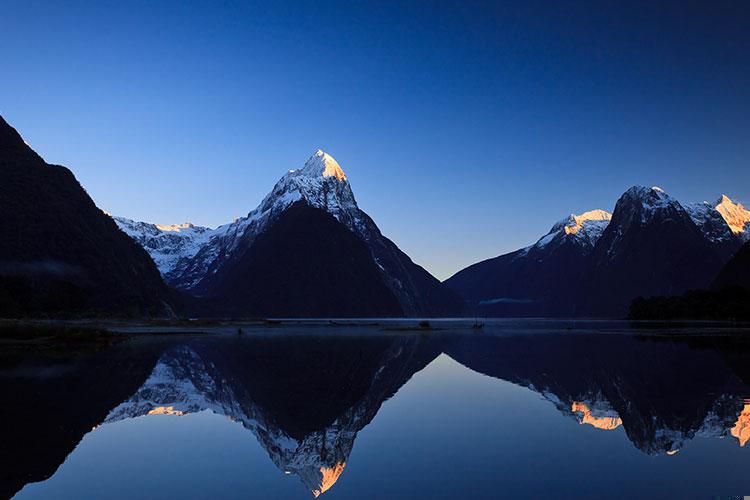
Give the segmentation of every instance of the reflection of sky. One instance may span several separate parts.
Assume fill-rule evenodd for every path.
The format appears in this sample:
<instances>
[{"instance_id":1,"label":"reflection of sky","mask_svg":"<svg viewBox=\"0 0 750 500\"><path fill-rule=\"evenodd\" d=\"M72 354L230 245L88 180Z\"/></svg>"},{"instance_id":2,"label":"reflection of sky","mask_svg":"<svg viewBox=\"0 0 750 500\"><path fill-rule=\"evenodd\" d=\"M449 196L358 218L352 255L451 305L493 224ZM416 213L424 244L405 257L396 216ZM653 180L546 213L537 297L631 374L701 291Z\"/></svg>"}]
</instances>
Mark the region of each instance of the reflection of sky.
<instances>
[{"instance_id":1,"label":"reflection of sky","mask_svg":"<svg viewBox=\"0 0 750 500\"><path fill-rule=\"evenodd\" d=\"M415 376L390 400L385 403L371 424L359 434L346 467L338 482L322 497L368 499L397 498L541 498L546 496L588 498L633 498L638 496L707 497L718 492L747 491L747 451L733 439L694 439L676 456L648 456L636 449L620 427L612 431L601 431L561 415L550 402L528 389L475 373L442 355ZM205 412L181 417L158 415L138 418L101 426L88 435L49 481L26 486L17 498L61 499L66 498L196 498L313 498L296 477L286 476L276 468L250 432L225 418Z\"/></svg>"},{"instance_id":2,"label":"reflection of sky","mask_svg":"<svg viewBox=\"0 0 750 500\"><path fill-rule=\"evenodd\" d=\"M296 2L293 7L285 2L57 2L6 0L2 4L0 111L48 161L69 165L101 207L113 213L162 224L189 221L209 225L222 224L253 209L287 169L299 167L317 147L325 148L343 165L363 209L417 262L442 278L466 265L532 243L562 217L594 208L612 209L617 196L633 184L660 185L685 201L715 200L723 191L750 203L750 113L750 65L742 63L750 50L749 10L746 2L603 2Z\"/></svg>"}]
</instances>

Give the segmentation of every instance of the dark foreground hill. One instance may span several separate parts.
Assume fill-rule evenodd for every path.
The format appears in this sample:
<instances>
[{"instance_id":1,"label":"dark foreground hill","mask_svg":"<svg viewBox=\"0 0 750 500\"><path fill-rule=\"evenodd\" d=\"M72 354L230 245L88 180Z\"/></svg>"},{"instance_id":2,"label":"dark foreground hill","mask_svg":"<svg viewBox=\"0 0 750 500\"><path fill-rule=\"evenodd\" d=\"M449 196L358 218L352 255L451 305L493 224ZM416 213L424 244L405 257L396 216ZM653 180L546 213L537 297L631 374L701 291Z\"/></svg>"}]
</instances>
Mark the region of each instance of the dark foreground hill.
<instances>
[{"instance_id":1,"label":"dark foreground hill","mask_svg":"<svg viewBox=\"0 0 750 500\"><path fill-rule=\"evenodd\" d=\"M48 164L28 146L14 129L0 116L0 271L0 317L36 316L160 316L172 313L168 303L169 292L148 254L117 228L113 220L99 209L67 168Z\"/></svg>"}]
</instances>

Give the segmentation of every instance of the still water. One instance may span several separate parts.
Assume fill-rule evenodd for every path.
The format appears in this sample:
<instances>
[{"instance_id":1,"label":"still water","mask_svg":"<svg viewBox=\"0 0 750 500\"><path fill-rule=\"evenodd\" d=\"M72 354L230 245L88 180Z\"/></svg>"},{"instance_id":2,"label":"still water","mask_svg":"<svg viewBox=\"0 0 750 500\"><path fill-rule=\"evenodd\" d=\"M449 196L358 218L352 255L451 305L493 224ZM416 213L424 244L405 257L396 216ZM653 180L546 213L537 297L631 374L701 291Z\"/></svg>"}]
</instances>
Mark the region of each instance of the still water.
<instances>
[{"instance_id":1,"label":"still water","mask_svg":"<svg viewBox=\"0 0 750 500\"><path fill-rule=\"evenodd\" d=\"M24 499L241 498L519 498L707 498L750 494L750 362L750 344L727 336L672 340L623 325L577 324L571 328L547 322L507 323L489 324L482 332L449 328L425 333L386 331L377 326L281 328L197 336L141 336L89 351L47 352L0 366L0 455L0 497ZM695 326L685 333L707 333Z\"/></svg>"}]
</instances>

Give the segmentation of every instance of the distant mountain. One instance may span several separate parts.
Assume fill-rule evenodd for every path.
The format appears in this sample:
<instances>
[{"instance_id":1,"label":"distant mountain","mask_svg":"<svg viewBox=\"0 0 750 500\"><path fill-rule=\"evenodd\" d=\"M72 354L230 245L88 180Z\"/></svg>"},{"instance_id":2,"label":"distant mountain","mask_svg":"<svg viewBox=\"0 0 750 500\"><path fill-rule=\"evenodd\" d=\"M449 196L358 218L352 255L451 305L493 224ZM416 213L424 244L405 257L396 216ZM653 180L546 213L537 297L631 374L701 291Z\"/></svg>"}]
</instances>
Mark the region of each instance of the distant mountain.
<instances>
[{"instance_id":1,"label":"distant mountain","mask_svg":"<svg viewBox=\"0 0 750 500\"><path fill-rule=\"evenodd\" d=\"M192 258L209 239L213 233L212 229L195 225L191 223L178 224L166 226L143 222L138 222L122 217L112 217L120 229L132 238L150 254L160 272L164 274L169 274L178 266L181 260Z\"/></svg>"},{"instance_id":2,"label":"distant mountain","mask_svg":"<svg viewBox=\"0 0 750 500\"><path fill-rule=\"evenodd\" d=\"M170 314L169 293L151 259L142 249L120 231L112 220L97 207L67 168L48 164L28 146L17 132L0 116L0 211L3 221L0 237L0 316L81 316L102 315L149 316Z\"/></svg>"},{"instance_id":3,"label":"distant mountain","mask_svg":"<svg viewBox=\"0 0 750 500\"><path fill-rule=\"evenodd\" d=\"M586 276L584 270L597 242L609 223L611 214L603 210L594 210L578 215L572 214L554 225L549 232L535 244L520 250L475 264L459 272L444 283L460 295L482 315L538 315L547 316L556 315L567 316L576 314L579 306L578 301Z\"/></svg>"},{"instance_id":4,"label":"distant mountain","mask_svg":"<svg viewBox=\"0 0 750 500\"><path fill-rule=\"evenodd\" d=\"M624 316L632 300L639 296L670 295L681 294L692 288L708 287L721 267L737 250L750 231L750 212L724 195L715 204L703 203L684 206L659 188L632 187L621 196L612 215L600 209L560 221L534 245L472 265L444 282L465 299L475 314L505 316Z\"/></svg>"},{"instance_id":5,"label":"distant mountain","mask_svg":"<svg viewBox=\"0 0 750 500\"><path fill-rule=\"evenodd\" d=\"M590 280L585 291L586 309L590 314L620 316L625 315L632 300L639 296L671 295L680 294L690 289L706 287L713 279L723 263L722 258L705 237L679 202L659 188L632 187L622 195L615 206L611 222L598 242L591 257Z\"/></svg>"},{"instance_id":6,"label":"distant mountain","mask_svg":"<svg viewBox=\"0 0 750 500\"><path fill-rule=\"evenodd\" d=\"M712 245L727 259L738 250L742 243L750 239L750 211L745 210L741 204L735 203L725 195L724 195L715 203L704 202L685 205L685 208L693 221Z\"/></svg>"},{"instance_id":7,"label":"distant mountain","mask_svg":"<svg viewBox=\"0 0 750 500\"><path fill-rule=\"evenodd\" d=\"M299 169L290 171L281 178L257 208L246 216L213 230L204 230L197 236L195 232L169 239L162 227L118 219L122 228L150 252L169 285L203 299L220 315L336 316L447 315L459 313L464 303L459 298L385 238L370 217L358 207L346 175L331 156L319 150Z\"/></svg>"}]
</instances>

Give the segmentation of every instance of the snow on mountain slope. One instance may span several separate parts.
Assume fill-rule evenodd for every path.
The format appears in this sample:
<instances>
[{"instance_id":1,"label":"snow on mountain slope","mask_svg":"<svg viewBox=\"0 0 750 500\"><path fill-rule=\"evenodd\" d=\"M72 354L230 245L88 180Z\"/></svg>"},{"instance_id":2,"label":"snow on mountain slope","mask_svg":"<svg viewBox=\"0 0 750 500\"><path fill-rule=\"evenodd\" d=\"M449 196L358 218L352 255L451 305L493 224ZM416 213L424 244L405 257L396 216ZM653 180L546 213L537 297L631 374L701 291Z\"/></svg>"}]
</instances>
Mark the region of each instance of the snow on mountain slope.
<instances>
[{"instance_id":1,"label":"snow on mountain slope","mask_svg":"<svg viewBox=\"0 0 750 500\"><path fill-rule=\"evenodd\" d=\"M612 218L609 212L599 209L595 209L579 215L573 214L555 224L547 235L543 236L535 245L538 249L546 246L553 241L569 240L592 248L600 237Z\"/></svg>"},{"instance_id":2,"label":"snow on mountain slope","mask_svg":"<svg viewBox=\"0 0 750 500\"><path fill-rule=\"evenodd\" d=\"M271 191L262 201L259 206L247 215L214 230L200 248L186 259L177 261L174 267L165 273L166 280L171 285L184 290L192 290L208 275L215 273L220 265L234 254L242 240L244 247L252 243L253 239L264 230L266 225L292 204L303 199L310 205L327 211L351 230L359 233L363 226L361 216L348 180L342 169L332 157L321 150L317 150L308 160L301 169L291 170L279 180Z\"/></svg>"},{"instance_id":3,"label":"snow on mountain slope","mask_svg":"<svg viewBox=\"0 0 750 500\"><path fill-rule=\"evenodd\" d=\"M300 202L310 208L325 211L365 243L372 259L381 273L379 277L395 296L405 315L436 315L455 314L463 308L462 301L425 270L417 265L392 242L384 237L372 219L358 207L346 175L335 159L318 149L300 169L287 171L257 207L246 216L212 230L206 230L180 244L178 240L170 245L161 243L167 233L181 234L182 230L170 232L147 227L122 222L121 227L143 245L153 247L152 255L158 260L165 280L169 285L198 297L217 297L224 293L228 281L237 280L236 267L248 264L244 258L254 247L257 237L274 227L281 214ZM357 270L367 265L360 260ZM247 313L237 309L236 314ZM158 241L151 241L158 235Z\"/></svg>"},{"instance_id":4,"label":"snow on mountain slope","mask_svg":"<svg viewBox=\"0 0 750 500\"><path fill-rule=\"evenodd\" d=\"M708 240L714 243L721 243L732 240L735 236L721 213L715 207L715 205L705 201L700 203L694 203L685 205L686 210L695 224L701 231Z\"/></svg>"},{"instance_id":5,"label":"snow on mountain slope","mask_svg":"<svg viewBox=\"0 0 750 500\"><path fill-rule=\"evenodd\" d=\"M212 229L187 223L167 226L135 221L122 217L112 216L113 219L119 228L143 247L151 256L163 276L173 271L181 259L188 259L194 256L204 244L208 242L213 233Z\"/></svg>"}]
</instances>

